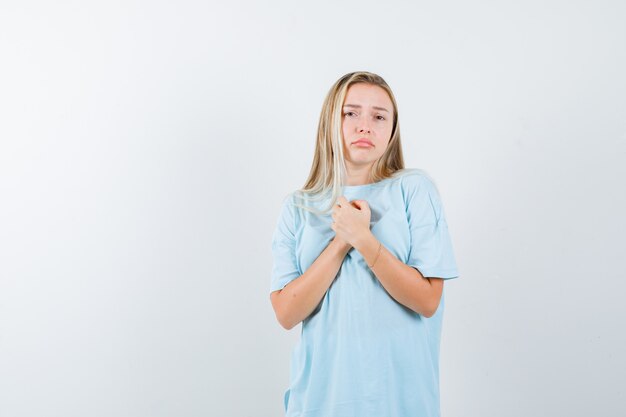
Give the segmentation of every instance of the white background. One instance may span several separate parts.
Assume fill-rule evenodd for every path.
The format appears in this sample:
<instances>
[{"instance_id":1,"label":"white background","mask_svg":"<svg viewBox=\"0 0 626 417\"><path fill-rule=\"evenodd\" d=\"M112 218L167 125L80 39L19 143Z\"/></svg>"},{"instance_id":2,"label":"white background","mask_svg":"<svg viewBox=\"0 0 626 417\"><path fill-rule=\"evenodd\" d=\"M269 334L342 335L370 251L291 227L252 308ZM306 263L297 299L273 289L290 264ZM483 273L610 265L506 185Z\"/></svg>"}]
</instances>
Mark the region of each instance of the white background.
<instances>
[{"instance_id":1,"label":"white background","mask_svg":"<svg viewBox=\"0 0 626 417\"><path fill-rule=\"evenodd\" d=\"M291 353L301 326L287 332L277 324L269 299L271 261L270 241L283 195L303 185L311 164L318 118L324 96L334 81L349 71L368 70L382 75L397 95L406 167L426 169L439 185L461 277L446 284L446 307L441 350L441 404L444 417L621 416L626 414L625 252L626 213L626 4L621 1L538 1L348 2L74 1L36 2L3 0L0 9L0 416L37 416L281 416Z\"/></svg>"}]
</instances>

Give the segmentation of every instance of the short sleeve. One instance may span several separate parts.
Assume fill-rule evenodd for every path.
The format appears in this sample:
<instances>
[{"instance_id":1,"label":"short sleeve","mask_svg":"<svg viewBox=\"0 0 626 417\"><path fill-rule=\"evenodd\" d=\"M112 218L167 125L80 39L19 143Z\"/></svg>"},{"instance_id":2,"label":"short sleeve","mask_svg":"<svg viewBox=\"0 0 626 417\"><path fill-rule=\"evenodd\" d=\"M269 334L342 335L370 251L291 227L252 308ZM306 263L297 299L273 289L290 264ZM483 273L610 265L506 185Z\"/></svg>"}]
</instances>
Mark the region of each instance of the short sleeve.
<instances>
[{"instance_id":1,"label":"short sleeve","mask_svg":"<svg viewBox=\"0 0 626 417\"><path fill-rule=\"evenodd\" d=\"M425 277L433 277L445 279L457 278L459 276L444 210L437 188L429 177L421 175L412 175L405 177L405 195L406 209L410 232L410 247L407 265L414 267Z\"/></svg>"},{"instance_id":2,"label":"short sleeve","mask_svg":"<svg viewBox=\"0 0 626 417\"><path fill-rule=\"evenodd\" d=\"M283 288L290 282L301 275L296 258L295 245L295 223L294 208L291 197L286 197L283 201L278 220L272 238L271 248L272 248L273 265L271 275L270 293Z\"/></svg>"}]
</instances>

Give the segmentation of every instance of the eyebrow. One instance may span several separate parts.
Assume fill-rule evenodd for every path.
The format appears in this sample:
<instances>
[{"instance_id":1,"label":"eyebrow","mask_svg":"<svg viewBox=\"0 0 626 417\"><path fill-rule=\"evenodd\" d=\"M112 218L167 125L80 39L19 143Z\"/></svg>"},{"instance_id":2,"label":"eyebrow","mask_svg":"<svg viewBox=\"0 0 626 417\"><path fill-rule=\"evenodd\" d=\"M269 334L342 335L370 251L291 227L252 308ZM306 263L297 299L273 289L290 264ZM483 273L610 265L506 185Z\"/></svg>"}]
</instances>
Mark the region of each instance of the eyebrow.
<instances>
[{"instance_id":1,"label":"eyebrow","mask_svg":"<svg viewBox=\"0 0 626 417\"><path fill-rule=\"evenodd\" d=\"M344 107L357 108L359 109L363 107L362 106L353 104L345 104ZM384 111L389 113L389 112L386 108L375 106L371 107L376 110Z\"/></svg>"}]
</instances>

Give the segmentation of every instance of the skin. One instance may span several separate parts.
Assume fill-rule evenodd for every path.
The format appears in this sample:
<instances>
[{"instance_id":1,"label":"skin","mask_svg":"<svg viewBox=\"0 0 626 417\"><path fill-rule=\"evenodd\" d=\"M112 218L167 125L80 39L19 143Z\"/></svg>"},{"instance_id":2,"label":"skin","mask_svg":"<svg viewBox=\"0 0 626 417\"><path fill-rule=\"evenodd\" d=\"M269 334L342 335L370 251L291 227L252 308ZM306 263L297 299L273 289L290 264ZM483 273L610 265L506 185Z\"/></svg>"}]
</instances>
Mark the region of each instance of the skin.
<instances>
[{"instance_id":1,"label":"skin","mask_svg":"<svg viewBox=\"0 0 626 417\"><path fill-rule=\"evenodd\" d=\"M356 83L349 88L343 105L342 120L343 146L347 175L346 185L359 185L368 183L368 175L370 168L384 153L390 140L393 126L393 104L386 91L379 86L363 83ZM374 146L368 147L354 143L361 138L365 138L371 141Z\"/></svg>"},{"instance_id":2,"label":"skin","mask_svg":"<svg viewBox=\"0 0 626 417\"><path fill-rule=\"evenodd\" d=\"M280 290L272 292L270 298L279 323L289 330L310 315L317 306L334 280L348 251L354 247L364 258L382 285L397 302L426 317L430 317L437 311L443 289L443 279L432 277L425 278L418 270L400 261L378 241L369 228L371 211L366 200L349 201L341 195L332 210L334 238L307 270ZM393 105L385 90L380 87L364 83L356 83L349 88L343 106L342 129L345 161L347 170L346 185L366 185L370 168L385 152L391 137L393 118ZM373 146L360 146L354 142L361 138L367 138Z\"/></svg>"}]
</instances>

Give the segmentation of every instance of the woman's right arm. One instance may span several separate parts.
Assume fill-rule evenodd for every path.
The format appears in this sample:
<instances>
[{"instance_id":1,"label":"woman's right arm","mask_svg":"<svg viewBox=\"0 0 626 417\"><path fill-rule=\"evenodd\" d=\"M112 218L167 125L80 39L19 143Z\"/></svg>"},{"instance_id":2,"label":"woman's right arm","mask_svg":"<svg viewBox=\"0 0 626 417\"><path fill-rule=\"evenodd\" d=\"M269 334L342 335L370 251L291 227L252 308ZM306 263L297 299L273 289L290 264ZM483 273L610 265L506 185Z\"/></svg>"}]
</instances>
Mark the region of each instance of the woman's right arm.
<instances>
[{"instance_id":1,"label":"woman's right arm","mask_svg":"<svg viewBox=\"0 0 626 417\"><path fill-rule=\"evenodd\" d=\"M304 273L286 285L283 289L272 292L270 296L272 305L278 321L288 331L309 316L318 305L335 278L347 253L352 247L335 237Z\"/></svg>"}]
</instances>

